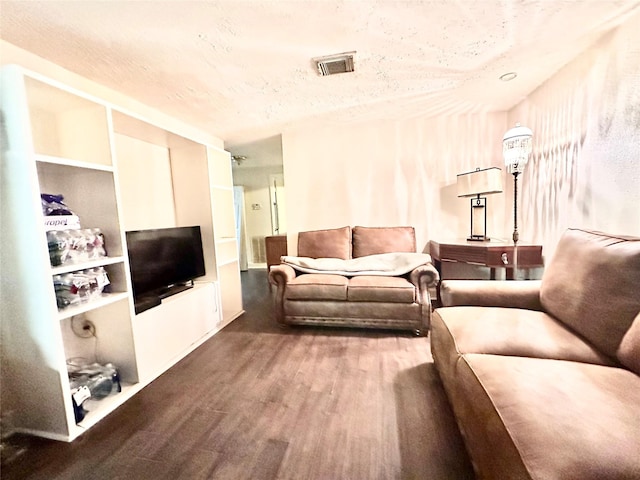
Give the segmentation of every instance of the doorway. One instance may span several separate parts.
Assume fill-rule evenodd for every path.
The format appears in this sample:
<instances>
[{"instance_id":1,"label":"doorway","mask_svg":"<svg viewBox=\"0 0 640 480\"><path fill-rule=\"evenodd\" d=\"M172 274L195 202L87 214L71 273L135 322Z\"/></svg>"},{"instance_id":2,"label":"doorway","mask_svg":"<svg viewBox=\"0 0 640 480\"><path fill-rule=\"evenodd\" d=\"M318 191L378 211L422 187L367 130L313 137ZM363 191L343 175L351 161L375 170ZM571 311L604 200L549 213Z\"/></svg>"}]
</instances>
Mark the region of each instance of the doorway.
<instances>
[{"instance_id":1,"label":"doorway","mask_svg":"<svg viewBox=\"0 0 640 480\"><path fill-rule=\"evenodd\" d=\"M273 174L269 176L269 183L272 231L272 235L281 235L286 234L287 230L286 221L286 199L283 174Z\"/></svg>"},{"instance_id":2,"label":"doorway","mask_svg":"<svg viewBox=\"0 0 640 480\"><path fill-rule=\"evenodd\" d=\"M246 235L245 201L244 190L244 186L233 186L234 200L234 208L236 227L236 236L238 249L240 270L244 271L248 270L247 246Z\"/></svg>"}]
</instances>

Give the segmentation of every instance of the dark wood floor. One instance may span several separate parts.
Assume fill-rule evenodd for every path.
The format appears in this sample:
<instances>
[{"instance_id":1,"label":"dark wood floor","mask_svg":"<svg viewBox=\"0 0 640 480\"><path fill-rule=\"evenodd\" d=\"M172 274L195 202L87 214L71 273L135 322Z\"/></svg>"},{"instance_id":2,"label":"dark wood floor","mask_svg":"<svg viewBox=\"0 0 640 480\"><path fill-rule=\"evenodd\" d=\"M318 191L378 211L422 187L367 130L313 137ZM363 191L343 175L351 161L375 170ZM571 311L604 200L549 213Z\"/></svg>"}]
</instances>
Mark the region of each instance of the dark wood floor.
<instances>
[{"instance_id":1,"label":"dark wood floor","mask_svg":"<svg viewBox=\"0 0 640 480\"><path fill-rule=\"evenodd\" d=\"M171 479L352 479L474 479L472 471L430 354L428 339L401 333L340 329L299 328L281 329L274 323L264 269L242 273L245 314L175 366L78 439L69 444L20 435L15 435L3 443L1 479Z\"/></svg>"}]
</instances>

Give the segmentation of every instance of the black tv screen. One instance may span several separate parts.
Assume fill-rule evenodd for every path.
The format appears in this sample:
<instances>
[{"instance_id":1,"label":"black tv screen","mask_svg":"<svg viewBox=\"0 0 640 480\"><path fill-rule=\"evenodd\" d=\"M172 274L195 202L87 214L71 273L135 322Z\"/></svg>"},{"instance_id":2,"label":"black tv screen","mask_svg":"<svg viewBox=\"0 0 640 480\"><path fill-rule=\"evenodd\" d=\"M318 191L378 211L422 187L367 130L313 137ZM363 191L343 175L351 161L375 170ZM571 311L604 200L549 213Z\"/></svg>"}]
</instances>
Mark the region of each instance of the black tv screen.
<instances>
[{"instance_id":1,"label":"black tv screen","mask_svg":"<svg viewBox=\"0 0 640 480\"><path fill-rule=\"evenodd\" d=\"M184 285L196 278L205 275L205 268L200 226L198 226L130 231L126 232L126 236L133 288L136 299L149 295L161 295L169 291L171 287Z\"/></svg>"}]
</instances>

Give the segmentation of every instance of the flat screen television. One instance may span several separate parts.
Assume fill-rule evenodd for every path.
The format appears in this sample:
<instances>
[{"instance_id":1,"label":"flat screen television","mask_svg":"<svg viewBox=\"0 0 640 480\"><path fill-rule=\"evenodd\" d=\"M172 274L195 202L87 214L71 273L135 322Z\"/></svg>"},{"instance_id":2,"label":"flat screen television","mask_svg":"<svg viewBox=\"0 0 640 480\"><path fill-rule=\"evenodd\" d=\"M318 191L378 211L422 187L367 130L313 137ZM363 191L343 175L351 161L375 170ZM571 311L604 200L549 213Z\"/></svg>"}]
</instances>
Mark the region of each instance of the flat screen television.
<instances>
[{"instance_id":1,"label":"flat screen television","mask_svg":"<svg viewBox=\"0 0 640 480\"><path fill-rule=\"evenodd\" d=\"M127 245L134 295L136 303L136 313L152 306L159 304L161 299L179 292L191 287L195 278L205 275L205 267L200 226L189 227L179 227L130 231L126 232Z\"/></svg>"}]
</instances>

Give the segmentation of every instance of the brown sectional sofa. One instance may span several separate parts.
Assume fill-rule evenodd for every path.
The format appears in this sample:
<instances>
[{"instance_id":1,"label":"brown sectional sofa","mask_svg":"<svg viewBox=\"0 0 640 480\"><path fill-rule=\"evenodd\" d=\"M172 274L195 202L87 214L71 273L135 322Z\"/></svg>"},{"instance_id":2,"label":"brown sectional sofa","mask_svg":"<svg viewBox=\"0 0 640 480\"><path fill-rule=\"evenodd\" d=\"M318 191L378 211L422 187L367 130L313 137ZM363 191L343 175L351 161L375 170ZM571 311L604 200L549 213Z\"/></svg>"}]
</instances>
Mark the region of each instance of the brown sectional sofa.
<instances>
[{"instance_id":1,"label":"brown sectional sofa","mask_svg":"<svg viewBox=\"0 0 640 480\"><path fill-rule=\"evenodd\" d=\"M424 254L425 263L402 275L354 275L330 273L304 273L287 264L270 267L269 279L274 288L274 304L276 320L283 325L313 325L410 330L417 334L426 335L429 329L432 309L429 288L434 287L439 278L437 271L431 263L429 255ZM413 227L384 227L380 228L360 227L345 227L336 229L302 232L298 234L298 257L317 259L336 259L340 260L361 259L372 256L404 252L416 254L415 232Z\"/></svg>"},{"instance_id":2,"label":"brown sectional sofa","mask_svg":"<svg viewBox=\"0 0 640 480\"><path fill-rule=\"evenodd\" d=\"M623 237L570 228L562 237L541 281L444 281L441 286L443 306L435 311L432 321L432 353L477 474L480 479L526 479L565 480L640 479L640 238Z\"/></svg>"}]
</instances>

